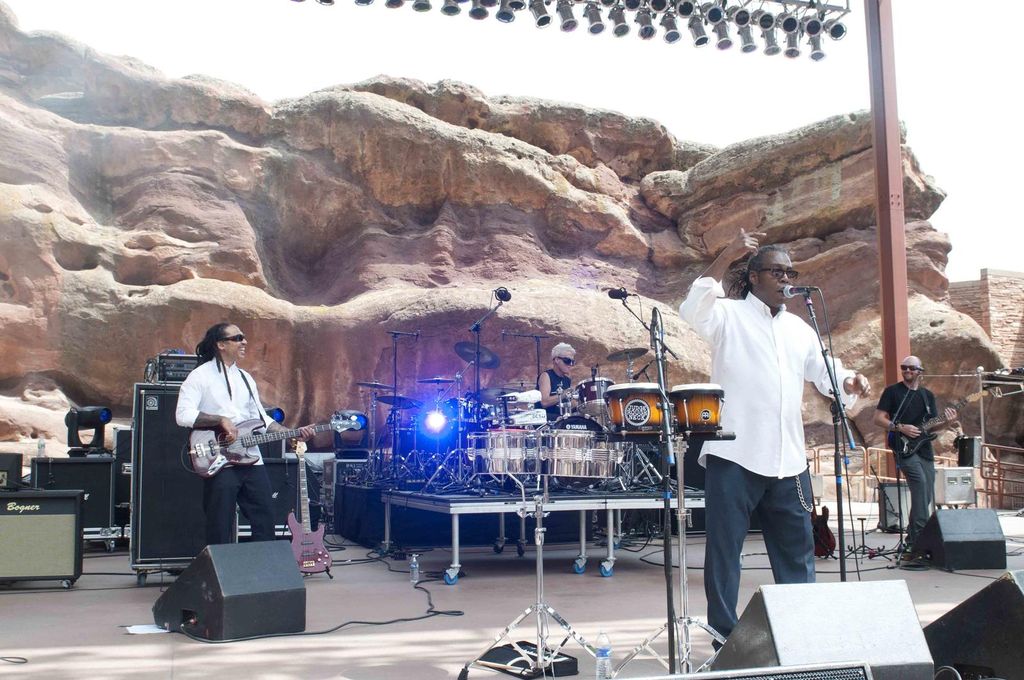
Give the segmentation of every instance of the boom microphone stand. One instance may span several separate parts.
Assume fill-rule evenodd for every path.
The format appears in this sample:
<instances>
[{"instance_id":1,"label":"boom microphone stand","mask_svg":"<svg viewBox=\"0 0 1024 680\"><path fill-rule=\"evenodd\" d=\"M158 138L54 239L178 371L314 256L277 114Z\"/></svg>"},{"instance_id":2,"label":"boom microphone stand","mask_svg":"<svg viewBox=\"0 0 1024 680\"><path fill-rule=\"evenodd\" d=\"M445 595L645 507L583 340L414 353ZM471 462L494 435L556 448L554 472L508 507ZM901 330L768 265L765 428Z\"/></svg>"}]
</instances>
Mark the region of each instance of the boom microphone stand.
<instances>
[{"instance_id":1,"label":"boom microphone stand","mask_svg":"<svg viewBox=\"0 0 1024 680\"><path fill-rule=\"evenodd\" d=\"M840 453L840 434L841 428L851 449L855 448L836 376L834 362L829 360L829 351L824 345L810 293L816 289L824 302L821 291L815 288L808 287L801 290L808 312L811 323L815 331L830 380L832 395L832 411L834 442L834 473L836 481L838 533L838 544L840 567L840 578L843 582L847 581L843 499L842 463Z\"/></svg>"},{"instance_id":2,"label":"boom microphone stand","mask_svg":"<svg viewBox=\"0 0 1024 680\"><path fill-rule=\"evenodd\" d=\"M507 335L512 337L523 338L530 338L534 339L536 359L536 375L535 380L539 380L541 363L540 340L549 338L550 336L543 334L522 334L503 330L502 335L503 337Z\"/></svg>"},{"instance_id":3,"label":"boom microphone stand","mask_svg":"<svg viewBox=\"0 0 1024 680\"><path fill-rule=\"evenodd\" d=\"M492 315L506 302L511 300L511 294L505 287L500 287L492 291L492 298L496 297L498 301L496 305L492 308L482 317L471 326L470 331L474 333L475 337L475 354L474 369L475 373L474 384L474 396L476 400L477 418L479 421L480 395L481 341L480 343L480 336L483 323Z\"/></svg>"}]
</instances>

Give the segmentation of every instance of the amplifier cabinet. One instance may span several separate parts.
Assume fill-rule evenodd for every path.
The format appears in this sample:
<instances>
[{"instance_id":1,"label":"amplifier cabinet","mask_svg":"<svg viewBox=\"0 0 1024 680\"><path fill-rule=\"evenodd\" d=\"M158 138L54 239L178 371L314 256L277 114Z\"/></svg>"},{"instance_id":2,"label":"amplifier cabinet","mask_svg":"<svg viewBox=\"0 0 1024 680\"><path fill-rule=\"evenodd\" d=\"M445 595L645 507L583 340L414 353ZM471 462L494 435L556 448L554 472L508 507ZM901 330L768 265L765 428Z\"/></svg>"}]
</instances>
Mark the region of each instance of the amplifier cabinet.
<instances>
[{"instance_id":1,"label":"amplifier cabinet","mask_svg":"<svg viewBox=\"0 0 1024 680\"><path fill-rule=\"evenodd\" d=\"M131 473L131 524L130 541L131 567L138 571L149 571L185 568L205 546L205 521L202 502L203 494L202 479L191 471L187 457L189 429L177 426L175 415L180 385L139 383L134 386Z\"/></svg>"},{"instance_id":2,"label":"amplifier cabinet","mask_svg":"<svg viewBox=\"0 0 1024 680\"><path fill-rule=\"evenodd\" d=\"M55 491L27 490L14 492L0 492L0 582L39 580L62 580L68 588L82 575L82 503L84 491Z\"/></svg>"},{"instance_id":3,"label":"amplifier cabinet","mask_svg":"<svg viewBox=\"0 0 1024 680\"><path fill-rule=\"evenodd\" d=\"M938 506L945 505L972 505L976 503L976 492L974 484L974 467L958 467L950 468L936 467L934 503Z\"/></svg>"},{"instance_id":4,"label":"amplifier cabinet","mask_svg":"<svg viewBox=\"0 0 1024 680\"><path fill-rule=\"evenodd\" d=\"M114 491L113 456L84 458L58 458L36 457L31 459L32 484L35 488L43 490L80 490L84 492L82 507L83 538L111 541L121 533L114 520Z\"/></svg>"}]
</instances>

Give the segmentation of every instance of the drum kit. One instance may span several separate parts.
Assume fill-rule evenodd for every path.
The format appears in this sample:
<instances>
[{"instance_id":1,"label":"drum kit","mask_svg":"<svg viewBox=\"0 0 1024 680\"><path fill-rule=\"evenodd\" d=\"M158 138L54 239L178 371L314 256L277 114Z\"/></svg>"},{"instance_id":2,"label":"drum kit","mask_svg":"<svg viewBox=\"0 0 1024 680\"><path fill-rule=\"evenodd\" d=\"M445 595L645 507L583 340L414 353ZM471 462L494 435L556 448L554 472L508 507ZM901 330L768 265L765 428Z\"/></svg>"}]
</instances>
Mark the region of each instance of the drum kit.
<instances>
[{"instance_id":1,"label":"drum kit","mask_svg":"<svg viewBox=\"0 0 1024 680\"><path fill-rule=\"evenodd\" d=\"M676 384L670 391L671 413L663 414L657 382L634 382L645 370L634 372L634 362L650 352L645 348L630 348L607 355L608 362L625 363L625 383L598 374L595 367L590 378L560 394L558 418L548 423L546 410L539 408L540 394L529 380L518 380L497 388L483 388L476 392L462 392L462 373L421 379L416 382L435 390L433 398L421 399L394 393L393 386L375 381L356 382L369 393L370 431L374 448L362 482L388 481L439 493L469 486L473 477L498 479L519 476L551 476L564 485L587 485L617 477L622 489L658 483L660 476L643 451L662 436L662 417L672 418L678 431L713 431L719 428L724 393L716 384ZM453 351L467 363L474 363L479 352L480 368L497 368L502 361L493 351L470 342L458 342ZM384 429L378 433L376 423L377 402L390 407Z\"/></svg>"}]
</instances>

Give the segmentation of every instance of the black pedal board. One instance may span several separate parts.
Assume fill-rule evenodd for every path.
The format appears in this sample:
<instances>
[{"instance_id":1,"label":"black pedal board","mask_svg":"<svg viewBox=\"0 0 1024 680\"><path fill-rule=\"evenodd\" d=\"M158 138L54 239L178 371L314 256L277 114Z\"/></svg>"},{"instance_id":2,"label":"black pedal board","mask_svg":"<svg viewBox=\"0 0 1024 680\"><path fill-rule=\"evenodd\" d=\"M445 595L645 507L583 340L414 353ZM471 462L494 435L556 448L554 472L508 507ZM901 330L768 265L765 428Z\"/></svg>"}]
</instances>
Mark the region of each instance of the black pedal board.
<instances>
[{"instance_id":1,"label":"black pedal board","mask_svg":"<svg viewBox=\"0 0 1024 680\"><path fill-rule=\"evenodd\" d=\"M492 648L478 659L476 663L519 678L530 679L546 676L556 677L578 675L578 660L574 657L559 652L551 661L547 669L536 668L537 658L536 644L525 641L518 641L517 645L529 658L524 658L511 643ZM549 650L546 656L551 655Z\"/></svg>"}]
</instances>

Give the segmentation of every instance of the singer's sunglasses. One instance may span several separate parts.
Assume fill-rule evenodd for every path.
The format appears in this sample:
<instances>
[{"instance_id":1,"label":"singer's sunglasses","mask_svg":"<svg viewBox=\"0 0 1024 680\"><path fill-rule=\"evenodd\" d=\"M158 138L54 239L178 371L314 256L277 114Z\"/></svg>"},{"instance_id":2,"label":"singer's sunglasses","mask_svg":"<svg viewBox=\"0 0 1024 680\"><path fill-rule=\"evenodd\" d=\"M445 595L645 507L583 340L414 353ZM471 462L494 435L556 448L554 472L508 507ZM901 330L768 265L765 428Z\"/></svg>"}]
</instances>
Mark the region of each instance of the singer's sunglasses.
<instances>
[{"instance_id":1,"label":"singer's sunglasses","mask_svg":"<svg viewBox=\"0 0 1024 680\"><path fill-rule=\"evenodd\" d=\"M914 366L908 365L900 365L901 371L916 371L918 372L923 371L923 367Z\"/></svg>"},{"instance_id":2,"label":"singer's sunglasses","mask_svg":"<svg viewBox=\"0 0 1024 680\"><path fill-rule=\"evenodd\" d=\"M561 357L557 357L555 358L561 361L565 364L569 366L573 366L575 364L575 360L571 358Z\"/></svg>"},{"instance_id":3,"label":"singer's sunglasses","mask_svg":"<svg viewBox=\"0 0 1024 680\"><path fill-rule=\"evenodd\" d=\"M242 342L246 339L244 334L239 333L239 334L219 338L219 341Z\"/></svg>"},{"instance_id":4,"label":"singer's sunglasses","mask_svg":"<svg viewBox=\"0 0 1024 680\"><path fill-rule=\"evenodd\" d=\"M781 281L785 275L790 281L796 281L799 277L799 272L793 269L786 269L778 267L773 267L769 268L764 268L756 270L760 272L768 271L777 280Z\"/></svg>"}]
</instances>

